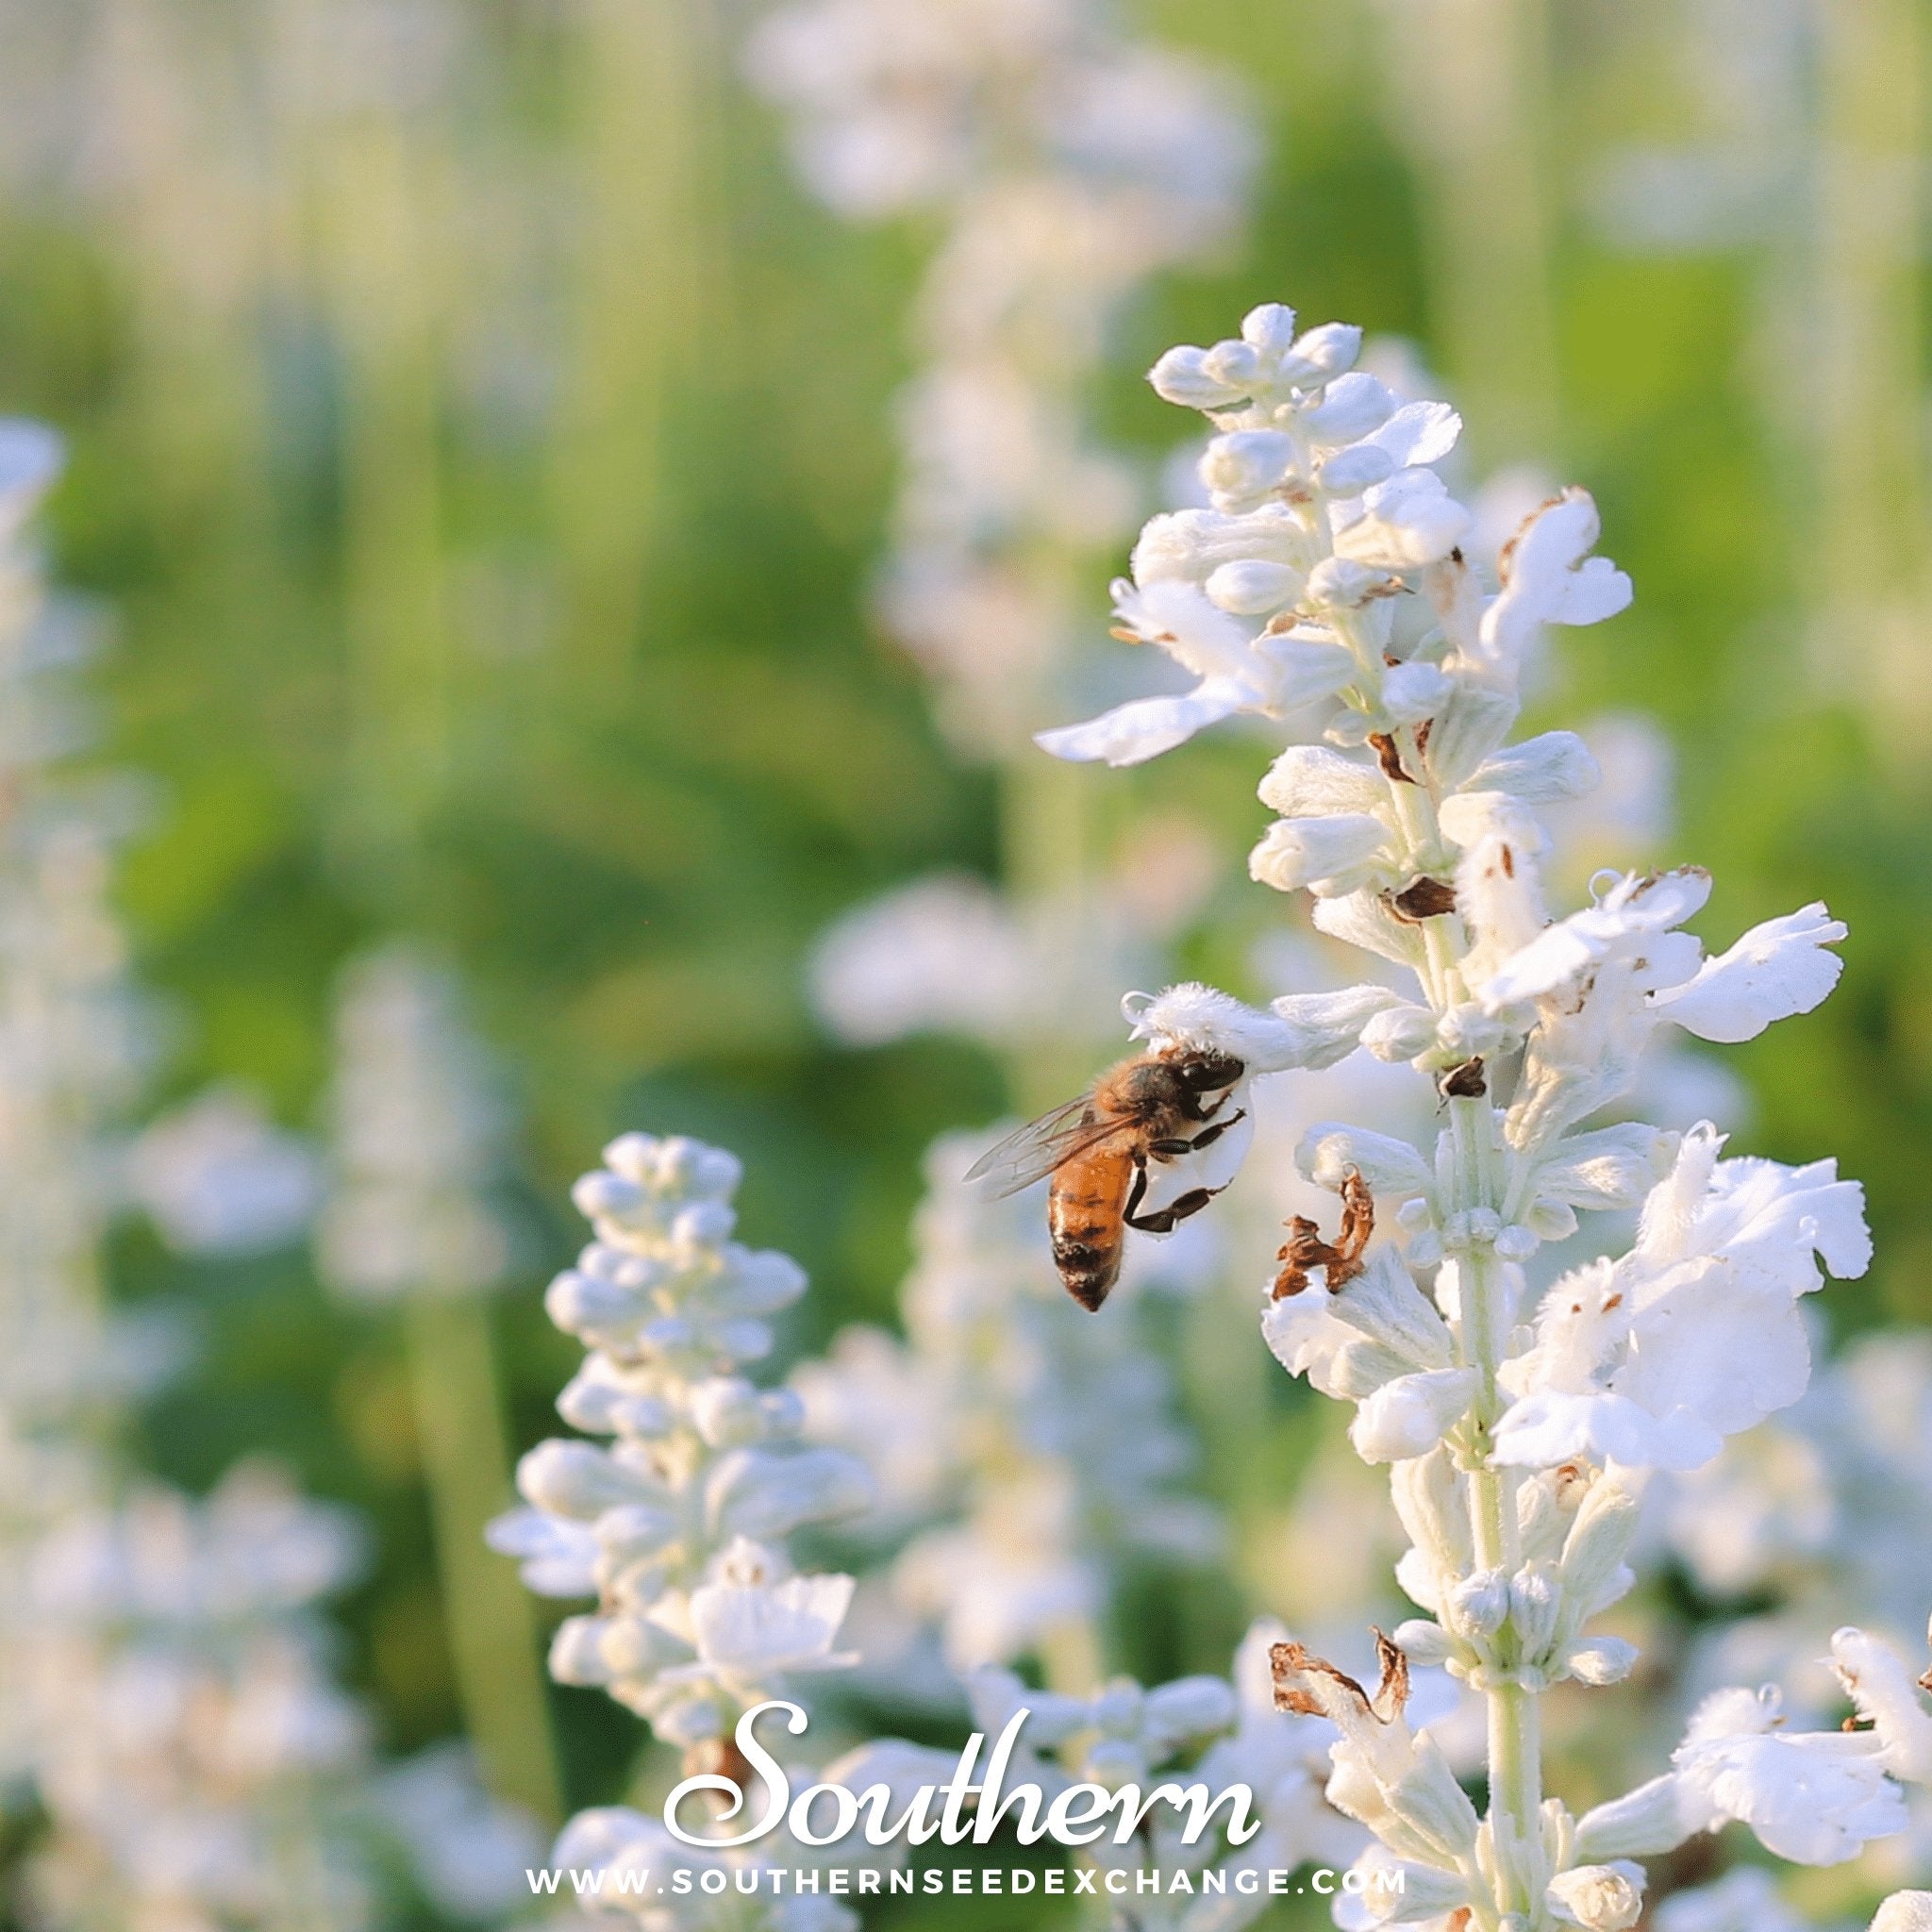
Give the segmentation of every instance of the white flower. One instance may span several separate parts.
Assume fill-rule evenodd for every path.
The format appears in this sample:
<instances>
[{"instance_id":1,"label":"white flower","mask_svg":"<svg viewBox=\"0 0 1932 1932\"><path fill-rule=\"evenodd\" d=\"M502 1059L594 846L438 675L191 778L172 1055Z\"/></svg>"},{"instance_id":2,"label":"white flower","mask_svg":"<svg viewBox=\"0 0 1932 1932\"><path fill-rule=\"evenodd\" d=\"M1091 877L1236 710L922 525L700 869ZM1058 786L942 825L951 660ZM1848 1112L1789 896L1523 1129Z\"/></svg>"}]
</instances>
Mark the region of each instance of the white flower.
<instances>
[{"instance_id":1,"label":"white flower","mask_svg":"<svg viewBox=\"0 0 1932 1932\"><path fill-rule=\"evenodd\" d=\"M485 1291L502 1281L511 1259L507 1231L487 1200L504 1164L505 1115L480 1048L464 1025L456 980L446 969L405 944L360 956L341 974L336 1016L337 1059L331 1101L335 1143L333 1191L318 1226L318 1261L325 1279L346 1297L381 1302L411 1294L456 1295Z\"/></svg>"},{"instance_id":2,"label":"white flower","mask_svg":"<svg viewBox=\"0 0 1932 1932\"><path fill-rule=\"evenodd\" d=\"M1585 491L1572 487L1533 512L1505 548L1501 560L1502 590L1482 613L1475 655L1483 665L1514 671L1543 624L1589 625L1617 615L1633 601L1631 580L1606 558L1591 556L1601 532L1595 503Z\"/></svg>"},{"instance_id":3,"label":"white flower","mask_svg":"<svg viewBox=\"0 0 1932 1932\"><path fill-rule=\"evenodd\" d=\"M756 1688L787 1672L845 1668L858 1661L855 1655L831 1649L851 1601L855 1581L849 1574L791 1576L777 1582L734 1575L734 1571L746 1568L748 1544L741 1538L723 1555L719 1578L693 1591L690 1598L689 1619L700 1668Z\"/></svg>"},{"instance_id":4,"label":"white flower","mask_svg":"<svg viewBox=\"0 0 1932 1932\"><path fill-rule=\"evenodd\" d=\"M1480 1377L1473 1368L1452 1368L1397 1376L1363 1400L1349 1432L1351 1441L1364 1462L1391 1463L1422 1455L1440 1444L1450 1426L1466 1412L1479 1391Z\"/></svg>"},{"instance_id":5,"label":"white flower","mask_svg":"<svg viewBox=\"0 0 1932 1932\"><path fill-rule=\"evenodd\" d=\"M1536 1025L1520 1097L1511 1112L1510 1139L1527 1146L1628 1090L1644 1045L1658 1022L1674 1021L1699 1036L1732 1041L1754 1037L1774 1020L1813 1009L1835 984L1841 962L1822 948L1845 937L1845 928L1817 907L1753 929L1726 956L1707 961L1696 938L1674 929L1702 908L1710 893L1709 875L1695 867L1659 874L1624 876L1592 905L1548 927L1486 971L1474 990L1486 1010L1520 1025L1534 1008Z\"/></svg>"},{"instance_id":6,"label":"white flower","mask_svg":"<svg viewBox=\"0 0 1932 1932\"><path fill-rule=\"evenodd\" d=\"M1641 1867L1621 1859L1609 1864L1579 1866L1552 1878L1545 1891L1545 1906L1560 1923L1584 1928L1586 1932L1626 1932L1641 1917L1644 1876Z\"/></svg>"},{"instance_id":7,"label":"white flower","mask_svg":"<svg viewBox=\"0 0 1932 1932\"><path fill-rule=\"evenodd\" d=\"M1853 1626L1838 1630L1830 1641L1834 1670L1860 1716L1871 1724L1884 1767L1896 1779L1922 1785L1932 1784L1932 1719L1923 1700L1924 1680L1914 1678L1896 1654L1882 1641Z\"/></svg>"},{"instance_id":8,"label":"white flower","mask_svg":"<svg viewBox=\"0 0 1932 1932\"><path fill-rule=\"evenodd\" d=\"M1358 674L1347 654L1331 644L1264 634L1251 639L1246 627L1190 583L1163 578L1141 590L1124 581L1115 586L1117 613L1123 625L1143 641L1157 644L1198 679L1192 689L1180 695L1135 700L1085 724L1037 733L1037 741L1049 754L1075 761L1104 760L1116 766L1137 764L1174 747L1211 724L1243 711L1275 716L1340 691Z\"/></svg>"},{"instance_id":9,"label":"white flower","mask_svg":"<svg viewBox=\"0 0 1932 1932\"><path fill-rule=\"evenodd\" d=\"M1810 1932L1811 1922L1794 1912L1780 1895L1771 1874L1759 1866L1738 1866L1715 1883L1672 1894L1658 1903L1655 1916L1656 1932Z\"/></svg>"},{"instance_id":10,"label":"white flower","mask_svg":"<svg viewBox=\"0 0 1932 1932\"><path fill-rule=\"evenodd\" d=\"M1149 374L1149 382L1165 401L1202 410L1227 410L1250 400L1288 396L1335 381L1352 368L1360 347L1360 329L1333 323L1294 335L1295 311L1280 304L1264 304L1250 312L1243 321L1240 339L1222 341L1206 350L1186 345L1166 352Z\"/></svg>"},{"instance_id":11,"label":"white flower","mask_svg":"<svg viewBox=\"0 0 1932 1932\"><path fill-rule=\"evenodd\" d=\"M1576 1456L1638 1467L1695 1469L1717 1454L1723 1437L1750 1427L1801 1396L1809 1374L1809 1346L1796 1301L1824 1284L1818 1257L1840 1276L1863 1273L1871 1254L1858 1187L1838 1180L1830 1161L1794 1170L1768 1161L1719 1161L1722 1140L1707 1124L1686 1136L1672 1174L1651 1191L1638 1244L1620 1262L1598 1261L1557 1282L1541 1303L1535 1348L1504 1368L1502 1380L1519 1397L1496 1425L1496 1455L1505 1462L1550 1468Z\"/></svg>"},{"instance_id":12,"label":"white flower","mask_svg":"<svg viewBox=\"0 0 1932 1932\"><path fill-rule=\"evenodd\" d=\"M1902 1792L1889 1778L1872 1738L1857 1733L1791 1733L1782 1730L1780 1699L1769 1689L1757 1693L1737 1689L1716 1692L1700 1705L1673 1760L1680 1792L1708 1829L1730 1818L1748 1824L1769 1851L1798 1863L1827 1866L1855 1858L1867 1841L1904 1830L1907 1819Z\"/></svg>"},{"instance_id":13,"label":"white flower","mask_svg":"<svg viewBox=\"0 0 1932 1932\"><path fill-rule=\"evenodd\" d=\"M1751 928L1724 955L1706 960L1690 982L1660 991L1650 1003L1664 1018L1708 1041L1728 1042L1754 1039L1775 1020L1813 1010L1833 991L1842 971L1842 959L1824 948L1841 942L1849 930L1842 922L1831 919L1823 904L1815 902L1798 911Z\"/></svg>"},{"instance_id":14,"label":"white flower","mask_svg":"<svg viewBox=\"0 0 1932 1932\"><path fill-rule=\"evenodd\" d=\"M1360 500L1360 514L1337 527L1334 543L1337 556L1374 569L1397 573L1418 569L1447 556L1468 534L1473 522L1467 509L1448 495L1446 487L1434 470L1411 467L1367 490Z\"/></svg>"},{"instance_id":15,"label":"white flower","mask_svg":"<svg viewBox=\"0 0 1932 1932\"><path fill-rule=\"evenodd\" d=\"M128 1158L132 1190L171 1247L187 1254L231 1255L255 1252L294 1238L308 1224L321 1193L320 1162L305 1139L276 1129L256 1096L245 1090L213 1087L148 1125L135 1143Z\"/></svg>"},{"instance_id":16,"label":"white flower","mask_svg":"<svg viewBox=\"0 0 1932 1932\"><path fill-rule=\"evenodd\" d=\"M831 1649L854 1589L849 1576L792 1576L778 1542L796 1528L858 1512L872 1495L864 1465L837 1449L796 1442L805 1407L791 1391L762 1391L730 1369L769 1347L765 1317L802 1293L805 1277L784 1256L753 1253L729 1240L740 1165L731 1156L689 1140L627 1134L605 1148L606 1167L581 1178L573 1192L599 1237L546 1297L554 1318L595 1345L558 1405L569 1422L617 1442L551 1440L525 1454L517 1485L529 1506L491 1525L491 1545L523 1560L526 1582L549 1595L597 1594L597 1612L565 1621L552 1648L552 1672L560 1681L602 1685L671 1741L687 1747L729 1731L734 1709L758 1702L785 1673L842 1667L853 1659Z\"/></svg>"}]
</instances>

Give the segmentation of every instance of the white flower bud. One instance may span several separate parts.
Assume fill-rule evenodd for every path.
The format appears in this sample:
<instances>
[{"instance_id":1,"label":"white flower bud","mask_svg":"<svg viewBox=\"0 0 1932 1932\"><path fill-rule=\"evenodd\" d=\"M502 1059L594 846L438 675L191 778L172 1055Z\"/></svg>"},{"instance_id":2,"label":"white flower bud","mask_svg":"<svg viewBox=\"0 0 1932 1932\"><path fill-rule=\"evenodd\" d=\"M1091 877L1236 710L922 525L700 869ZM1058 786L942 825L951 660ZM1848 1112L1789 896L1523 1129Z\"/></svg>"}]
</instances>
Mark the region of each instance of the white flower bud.
<instances>
[{"instance_id":1,"label":"white flower bud","mask_svg":"<svg viewBox=\"0 0 1932 1932\"><path fill-rule=\"evenodd\" d=\"M1253 345L1242 341L1225 340L1215 343L1206 354L1203 366L1208 373L1239 395L1248 393L1258 384L1265 381L1267 374L1260 355Z\"/></svg>"},{"instance_id":2,"label":"white flower bud","mask_svg":"<svg viewBox=\"0 0 1932 1932\"><path fill-rule=\"evenodd\" d=\"M1307 439L1317 447L1332 447L1354 443L1382 425L1394 411L1397 402L1391 391L1376 378L1364 372L1354 371L1339 376L1327 385L1321 401L1300 410L1300 425Z\"/></svg>"},{"instance_id":3,"label":"white flower bud","mask_svg":"<svg viewBox=\"0 0 1932 1932\"><path fill-rule=\"evenodd\" d=\"M1584 1932L1628 1932L1641 1915L1644 1874L1640 1866L1621 1859L1615 1863L1577 1867L1552 1879L1545 1891L1545 1905L1559 1923L1584 1928Z\"/></svg>"},{"instance_id":4,"label":"white flower bud","mask_svg":"<svg viewBox=\"0 0 1932 1932\"><path fill-rule=\"evenodd\" d=\"M707 1444L717 1449L760 1441L765 1433L765 1418L760 1392L744 1378L718 1376L695 1384L690 1391L689 1404L692 1423Z\"/></svg>"},{"instance_id":5,"label":"white flower bud","mask_svg":"<svg viewBox=\"0 0 1932 1932\"><path fill-rule=\"evenodd\" d=\"M1345 558L1332 557L1317 564L1308 575L1304 598L1310 610L1342 612L1357 608L1389 580L1384 573Z\"/></svg>"},{"instance_id":6,"label":"white flower bud","mask_svg":"<svg viewBox=\"0 0 1932 1932\"><path fill-rule=\"evenodd\" d=\"M1413 570L1442 558L1464 540L1474 524L1469 510L1450 497L1441 478L1430 469L1406 469L1365 493L1363 516L1335 533L1335 553L1374 569L1395 572Z\"/></svg>"},{"instance_id":7,"label":"white flower bud","mask_svg":"<svg viewBox=\"0 0 1932 1932\"><path fill-rule=\"evenodd\" d=\"M1399 724L1414 724L1432 717L1447 701L1452 690L1452 681L1437 664L1424 660L1408 660L1389 668L1384 675L1381 695L1382 708L1391 720Z\"/></svg>"},{"instance_id":8,"label":"white flower bud","mask_svg":"<svg viewBox=\"0 0 1932 1932\"><path fill-rule=\"evenodd\" d=\"M578 1336L620 1330L636 1321L646 1306L642 1297L614 1283L576 1271L565 1271L555 1277L544 1293L545 1308L553 1323L559 1328Z\"/></svg>"},{"instance_id":9,"label":"white flower bud","mask_svg":"<svg viewBox=\"0 0 1932 1932\"><path fill-rule=\"evenodd\" d=\"M1157 361L1147 379L1162 399L1182 407L1208 409L1226 408L1241 400L1244 391L1231 387L1219 374L1210 373L1208 364L1208 352L1197 347L1183 346L1171 349Z\"/></svg>"},{"instance_id":10,"label":"white flower bud","mask_svg":"<svg viewBox=\"0 0 1932 1932\"><path fill-rule=\"evenodd\" d=\"M1241 338L1263 358L1277 358L1294 348L1296 317L1293 308L1279 303L1264 303L1251 309L1243 318L1240 330Z\"/></svg>"},{"instance_id":11,"label":"white flower bud","mask_svg":"<svg viewBox=\"0 0 1932 1932\"><path fill-rule=\"evenodd\" d=\"M548 1657L549 1674L558 1683L589 1687L608 1683L613 1673L603 1657L602 1644L612 1620L597 1616L583 1615L565 1618L553 1636Z\"/></svg>"},{"instance_id":12,"label":"white flower bud","mask_svg":"<svg viewBox=\"0 0 1932 1932\"><path fill-rule=\"evenodd\" d=\"M1294 341L1281 370L1281 380L1300 389L1332 381L1352 368L1359 354L1363 331L1357 325L1332 323L1307 331Z\"/></svg>"},{"instance_id":13,"label":"white flower bud","mask_svg":"<svg viewBox=\"0 0 1932 1932\"><path fill-rule=\"evenodd\" d=\"M1389 834L1379 819L1355 814L1341 814L1329 817L1277 820L1250 855L1249 871L1256 881L1287 892L1351 877L1384 852Z\"/></svg>"},{"instance_id":14,"label":"white flower bud","mask_svg":"<svg viewBox=\"0 0 1932 1932\"><path fill-rule=\"evenodd\" d=\"M1365 764L1321 746L1294 744L1276 758L1257 788L1259 799L1287 819L1334 814L1374 816L1384 798L1384 782Z\"/></svg>"},{"instance_id":15,"label":"white flower bud","mask_svg":"<svg viewBox=\"0 0 1932 1932\"><path fill-rule=\"evenodd\" d=\"M1407 1374L1389 1382L1362 1402L1348 1434L1361 1459L1374 1464L1400 1461L1419 1457L1439 1445L1449 1428L1466 1412L1481 1386L1479 1373L1474 1368L1454 1368Z\"/></svg>"},{"instance_id":16,"label":"white flower bud","mask_svg":"<svg viewBox=\"0 0 1932 1932\"><path fill-rule=\"evenodd\" d=\"M1221 508L1246 508L1269 495L1289 475L1296 454L1293 440L1283 432L1269 430L1246 430L1224 434L1212 439L1199 463L1200 479Z\"/></svg>"},{"instance_id":17,"label":"white flower bud","mask_svg":"<svg viewBox=\"0 0 1932 1932\"><path fill-rule=\"evenodd\" d=\"M644 1188L613 1173L600 1170L583 1175L573 1186L572 1198L579 1212L590 1220L617 1219L635 1213L645 1206L649 1198Z\"/></svg>"},{"instance_id":18,"label":"white flower bud","mask_svg":"<svg viewBox=\"0 0 1932 1932\"><path fill-rule=\"evenodd\" d=\"M1205 1674L1178 1679L1150 1690L1145 1693L1144 1721L1148 1729L1163 1740L1178 1741L1206 1737L1231 1727L1240 1712L1234 1691L1224 1679Z\"/></svg>"},{"instance_id":19,"label":"white flower bud","mask_svg":"<svg viewBox=\"0 0 1932 1932\"><path fill-rule=\"evenodd\" d=\"M1284 564L1260 560L1246 560L1222 564L1208 577L1205 587L1208 597L1222 609L1237 615L1256 615L1275 610L1294 602L1304 584L1300 574Z\"/></svg>"},{"instance_id":20,"label":"white flower bud","mask_svg":"<svg viewBox=\"0 0 1932 1932\"><path fill-rule=\"evenodd\" d=\"M1597 1636L1574 1646L1564 1655L1563 1666L1571 1675L1586 1685L1601 1689L1622 1681L1629 1674L1640 1654L1635 1645L1612 1636Z\"/></svg>"},{"instance_id":21,"label":"white flower bud","mask_svg":"<svg viewBox=\"0 0 1932 1932\"><path fill-rule=\"evenodd\" d=\"M621 1135L603 1149L603 1161L611 1172L643 1189L656 1185L660 1141L657 1137L636 1132Z\"/></svg>"},{"instance_id":22,"label":"white flower bud","mask_svg":"<svg viewBox=\"0 0 1932 1932\"><path fill-rule=\"evenodd\" d=\"M1496 1235L1493 1245L1498 1256L1504 1259L1519 1263L1527 1259L1536 1253L1541 1243L1538 1235L1529 1227L1520 1223L1504 1225Z\"/></svg>"},{"instance_id":23,"label":"white flower bud","mask_svg":"<svg viewBox=\"0 0 1932 1932\"><path fill-rule=\"evenodd\" d=\"M1295 1164L1306 1179L1339 1193L1351 1168L1359 1174L1380 1204L1428 1193L1433 1184L1430 1170L1418 1151L1407 1142L1369 1129L1323 1121L1310 1126L1295 1149Z\"/></svg>"},{"instance_id":24,"label":"white flower bud","mask_svg":"<svg viewBox=\"0 0 1932 1932\"><path fill-rule=\"evenodd\" d=\"M1557 1578L1542 1565L1530 1565L1518 1572L1510 1580L1509 1592L1511 1617L1524 1659L1533 1662L1544 1657L1554 1638L1562 1601Z\"/></svg>"},{"instance_id":25,"label":"white flower bud","mask_svg":"<svg viewBox=\"0 0 1932 1932\"><path fill-rule=\"evenodd\" d=\"M1321 488L1338 496L1351 496L1388 479L1397 465L1387 451L1373 443L1359 443L1338 451L1320 465L1317 475Z\"/></svg>"},{"instance_id":26,"label":"white flower bud","mask_svg":"<svg viewBox=\"0 0 1932 1932\"><path fill-rule=\"evenodd\" d=\"M652 1481L616 1461L607 1451L588 1442L551 1440L535 1446L518 1461L516 1486L528 1502L552 1513L581 1521L591 1521L607 1509L627 1503L655 1500L660 1492Z\"/></svg>"},{"instance_id":27,"label":"white flower bud","mask_svg":"<svg viewBox=\"0 0 1932 1932\"><path fill-rule=\"evenodd\" d=\"M1457 1630L1473 1637L1489 1637L1500 1629L1509 1611L1509 1592L1507 1580L1501 1570L1490 1569L1476 1573L1454 1585L1445 1597L1444 1614Z\"/></svg>"},{"instance_id":28,"label":"white flower bud","mask_svg":"<svg viewBox=\"0 0 1932 1932\"><path fill-rule=\"evenodd\" d=\"M1373 1017L1363 1028L1359 1042L1375 1058L1391 1064L1410 1061L1428 1050L1435 1038L1435 1015L1426 1008L1402 1003Z\"/></svg>"},{"instance_id":29,"label":"white flower bud","mask_svg":"<svg viewBox=\"0 0 1932 1932\"><path fill-rule=\"evenodd\" d=\"M1498 1050L1505 1037L1505 1029L1475 1004L1465 1002L1451 1008L1441 1017L1436 1033L1436 1044L1441 1054L1453 1064L1475 1057L1488 1057Z\"/></svg>"},{"instance_id":30,"label":"white flower bud","mask_svg":"<svg viewBox=\"0 0 1932 1932\"><path fill-rule=\"evenodd\" d=\"M1416 1668L1441 1667L1460 1654L1456 1641L1441 1625L1430 1619L1409 1619L1398 1625L1393 1633L1393 1641Z\"/></svg>"},{"instance_id":31,"label":"white flower bud","mask_svg":"<svg viewBox=\"0 0 1932 1932\"><path fill-rule=\"evenodd\" d=\"M684 1136L673 1136L658 1141L657 1158L659 1185L667 1191L682 1196L723 1201L734 1193L742 1177L742 1165L735 1155Z\"/></svg>"}]
</instances>

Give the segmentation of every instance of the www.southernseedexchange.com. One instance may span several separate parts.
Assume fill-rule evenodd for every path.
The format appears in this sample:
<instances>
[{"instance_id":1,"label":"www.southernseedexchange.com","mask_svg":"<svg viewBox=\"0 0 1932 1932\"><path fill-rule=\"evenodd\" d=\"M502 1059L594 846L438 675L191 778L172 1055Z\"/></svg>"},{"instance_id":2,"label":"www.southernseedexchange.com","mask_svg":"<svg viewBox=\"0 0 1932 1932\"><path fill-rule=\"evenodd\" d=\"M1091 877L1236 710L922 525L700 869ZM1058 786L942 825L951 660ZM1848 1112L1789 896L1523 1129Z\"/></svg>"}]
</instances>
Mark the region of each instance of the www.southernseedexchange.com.
<instances>
[{"instance_id":1,"label":"www.southernseedexchange.com","mask_svg":"<svg viewBox=\"0 0 1932 1932\"><path fill-rule=\"evenodd\" d=\"M699 1868L526 1868L525 1878L533 1894L592 1896L769 1894L890 1895L893 1894L1023 1895L1037 1890L1046 1895L1293 1895L1403 1891L1403 1871L1311 1869L1301 1872L1284 1869L1094 1871L966 1868L886 1872L871 1867L787 1868L760 1867L731 1871L711 1865Z\"/></svg>"}]
</instances>

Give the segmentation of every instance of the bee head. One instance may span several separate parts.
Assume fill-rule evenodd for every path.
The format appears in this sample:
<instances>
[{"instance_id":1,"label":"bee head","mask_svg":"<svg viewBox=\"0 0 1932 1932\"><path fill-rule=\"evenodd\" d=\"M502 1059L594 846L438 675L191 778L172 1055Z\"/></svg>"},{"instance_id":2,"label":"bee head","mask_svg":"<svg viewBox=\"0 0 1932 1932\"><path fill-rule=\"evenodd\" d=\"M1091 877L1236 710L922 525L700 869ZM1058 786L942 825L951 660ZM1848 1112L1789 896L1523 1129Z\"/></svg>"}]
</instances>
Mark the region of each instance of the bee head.
<instances>
[{"instance_id":1,"label":"bee head","mask_svg":"<svg viewBox=\"0 0 1932 1932\"><path fill-rule=\"evenodd\" d=\"M1231 1054L1217 1050L1185 1052L1175 1057L1174 1066L1182 1084L1196 1093L1208 1093L1230 1088L1240 1080L1246 1071L1244 1062Z\"/></svg>"}]
</instances>

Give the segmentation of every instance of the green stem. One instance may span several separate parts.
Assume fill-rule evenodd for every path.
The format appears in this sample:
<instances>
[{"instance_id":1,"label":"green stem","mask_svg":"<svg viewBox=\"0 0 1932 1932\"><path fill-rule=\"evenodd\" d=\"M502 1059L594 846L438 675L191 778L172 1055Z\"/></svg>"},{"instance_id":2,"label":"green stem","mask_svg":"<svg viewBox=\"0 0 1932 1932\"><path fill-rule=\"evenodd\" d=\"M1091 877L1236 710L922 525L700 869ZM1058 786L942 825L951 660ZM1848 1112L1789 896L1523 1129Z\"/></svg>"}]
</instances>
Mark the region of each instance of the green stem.
<instances>
[{"instance_id":1,"label":"green stem","mask_svg":"<svg viewBox=\"0 0 1932 1932\"><path fill-rule=\"evenodd\" d=\"M511 1564L487 1550L483 1531L512 1494L508 1440L497 1398L497 1376L488 1307L479 1298L424 1292L407 1303L407 1332L420 1445L428 1490L453 1669L465 1721L490 1787L553 1824L562 1817L561 1795L533 1607Z\"/></svg>"}]
</instances>

